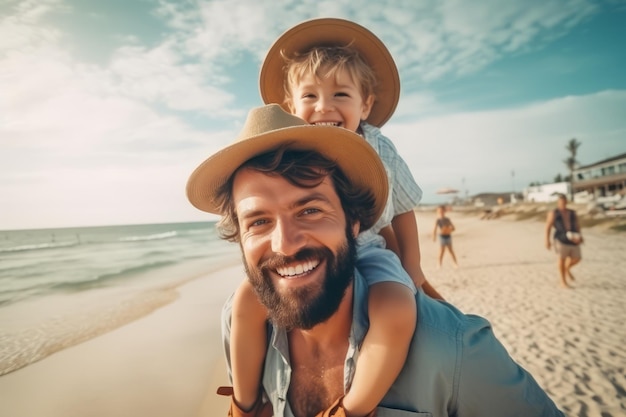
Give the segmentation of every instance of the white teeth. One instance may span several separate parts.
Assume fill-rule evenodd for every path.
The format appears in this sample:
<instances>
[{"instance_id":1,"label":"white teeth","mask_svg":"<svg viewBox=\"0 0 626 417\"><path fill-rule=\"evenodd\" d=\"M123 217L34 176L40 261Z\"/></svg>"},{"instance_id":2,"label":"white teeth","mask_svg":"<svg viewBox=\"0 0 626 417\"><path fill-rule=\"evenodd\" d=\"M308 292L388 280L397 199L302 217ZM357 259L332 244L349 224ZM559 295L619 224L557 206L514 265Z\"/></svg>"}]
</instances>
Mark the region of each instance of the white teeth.
<instances>
[{"instance_id":1,"label":"white teeth","mask_svg":"<svg viewBox=\"0 0 626 417\"><path fill-rule=\"evenodd\" d=\"M299 275L312 270L319 264L319 261L308 261L297 265L281 268L277 268L276 272L280 275L286 277Z\"/></svg>"},{"instance_id":2,"label":"white teeth","mask_svg":"<svg viewBox=\"0 0 626 417\"><path fill-rule=\"evenodd\" d=\"M315 125L324 126L337 126L340 124L337 122L316 122Z\"/></svg>"}]
</instances>

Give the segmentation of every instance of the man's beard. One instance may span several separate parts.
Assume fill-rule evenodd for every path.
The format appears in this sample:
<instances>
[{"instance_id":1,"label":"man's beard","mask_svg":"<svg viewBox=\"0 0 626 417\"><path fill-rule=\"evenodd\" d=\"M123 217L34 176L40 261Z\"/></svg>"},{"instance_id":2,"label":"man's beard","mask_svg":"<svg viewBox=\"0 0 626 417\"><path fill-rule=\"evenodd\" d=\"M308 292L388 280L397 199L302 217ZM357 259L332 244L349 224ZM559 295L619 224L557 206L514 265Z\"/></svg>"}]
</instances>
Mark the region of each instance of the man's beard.
<instances>
[{"instance_id":1,"label":"man's beard","mask_svg":"<svg viewBox=\"0 0 626 417\"><path fill-rule=\"evenodd\" d=\"M277 255L265 260L255 267L247 264L244 258L244 263L247 275L260 300L268 310L271 321L279 327L289 330L296 328L303 329L310 329L316 325L324 322L336 312L353 278L356 259L356 243L350 229L346 229L346 242L338 249L336 257L329 248L305 248L293 256L288 257ZM278 294L269 274L281 267L294 262L311 260L318 259L326 262L326 273L323 282L292 289L283 294Z\"/></svg>"}]
</instances>

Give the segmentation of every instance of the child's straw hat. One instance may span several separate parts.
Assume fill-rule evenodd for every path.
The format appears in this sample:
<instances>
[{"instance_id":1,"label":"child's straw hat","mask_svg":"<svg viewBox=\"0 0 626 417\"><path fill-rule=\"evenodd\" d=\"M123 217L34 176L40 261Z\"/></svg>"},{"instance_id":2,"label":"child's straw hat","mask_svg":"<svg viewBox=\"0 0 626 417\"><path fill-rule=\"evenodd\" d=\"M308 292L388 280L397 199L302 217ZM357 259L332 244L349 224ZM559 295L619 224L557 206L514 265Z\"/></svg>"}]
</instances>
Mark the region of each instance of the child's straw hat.
<instances>
[{"instance_id":1,"label":"child's straw hat","mask_svg":"<svg viewBox=\"0 0 626 417\"><path fill-rule=\"evenodd\" d=\"M395 110L399 99L400 89L400 81L398 71L392 56L382 41L367 29L353 22L335 18L322 18L303 22L286 31L276 40L267 53L260 72L260 92L264 103L277 103L288 110L284 103L284 81L285 77L284 62L281 51L289 57L296 52L305 52L313 46L350 45L355 48L368 65L370 65L377 77L377 82L375 102L366 122L379 127L389 120Z\"/></svg>"}]
</instances>

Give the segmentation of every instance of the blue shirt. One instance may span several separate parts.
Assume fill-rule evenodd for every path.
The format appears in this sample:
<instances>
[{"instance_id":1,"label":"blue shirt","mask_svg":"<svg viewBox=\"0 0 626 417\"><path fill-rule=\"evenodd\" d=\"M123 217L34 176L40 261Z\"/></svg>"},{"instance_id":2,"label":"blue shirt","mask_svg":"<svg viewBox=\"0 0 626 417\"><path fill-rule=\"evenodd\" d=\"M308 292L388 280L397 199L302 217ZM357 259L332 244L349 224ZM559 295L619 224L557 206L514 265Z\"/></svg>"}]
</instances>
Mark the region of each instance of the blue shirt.
<instances>
[{"instance_id":1,"label":"blue shirt","mask_svg":"<svg viewBox=\"0 0 626 417\"><path fill-rule=\"evenodd\" d=\"M464 314L448 303L434 300L417 290L416 297L418 316L417 325L404 368L377 408L377 417L443 416L468 417L565 417L527 371L515 363L495 336L488 321L482 317ZM275 416L294 417L287 402L287 395L291 373L287 333L282 329L272 326L268 329L270 342L267 351L263 379L263 386L268 399L272 404ZM359 272L355 271L353 291L353 319L344 368L344 389L350 386L356 367L359 347L365 335L368 323L366 305L368 286ZM230 374L229 342L232 298L225 303L222 319L223 340Z\"/></svg>"},{"instance_id":2,"label":"blue shirt","mask_svg":"<svg viewBox=\"0 0 626 417\"><path fill-rule=\"evenodd\" d=\"M402 284L406 286L413 292L417 290L411 278L403 267L399 258L392 250L385 249L373 244L357 245L357 254L356 267L369 286L383 282L394 282Z\"/></svg>"}]
</instances>

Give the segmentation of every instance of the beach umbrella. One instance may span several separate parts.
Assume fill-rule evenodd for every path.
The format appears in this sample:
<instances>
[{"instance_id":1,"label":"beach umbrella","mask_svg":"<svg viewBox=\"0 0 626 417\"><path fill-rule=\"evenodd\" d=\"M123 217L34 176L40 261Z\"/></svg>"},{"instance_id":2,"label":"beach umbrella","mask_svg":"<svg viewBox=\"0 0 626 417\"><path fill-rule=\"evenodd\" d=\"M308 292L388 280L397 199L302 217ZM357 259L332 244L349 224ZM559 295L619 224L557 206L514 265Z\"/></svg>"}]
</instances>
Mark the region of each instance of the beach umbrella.
<instances>
[{"instance_id":1,"label":"beach umbrella","mask_svg":"<svg viewBox=\"0 0 626 417\"><path fill-rule=\"evenodd\" d=\"M452 188L446 187L445 188L441 188L436 191L437 194L455 194L459 192L460 191Z\"/></svg>"}]
</instances>

